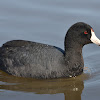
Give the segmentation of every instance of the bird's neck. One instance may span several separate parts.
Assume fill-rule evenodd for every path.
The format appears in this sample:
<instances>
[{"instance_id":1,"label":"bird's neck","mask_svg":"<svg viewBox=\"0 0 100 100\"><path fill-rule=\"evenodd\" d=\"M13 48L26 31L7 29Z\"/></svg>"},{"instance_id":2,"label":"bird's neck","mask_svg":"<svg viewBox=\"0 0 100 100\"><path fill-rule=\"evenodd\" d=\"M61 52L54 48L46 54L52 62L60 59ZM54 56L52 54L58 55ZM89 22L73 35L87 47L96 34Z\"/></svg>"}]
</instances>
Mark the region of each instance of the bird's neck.
<instances>
[{"instance_id":1,"label":"bird's neck","mask_svg":"<svg viewBox=\"0 0 100 100\"><path fill-rule=\"evenodd\" d=\"M73 45L74 46L69 45L71 46L64 47L66 48L65 51L65 63L70 66L67 67L69 67L70 73L72 76L77 76L78 75L82 73L80 72L83 72L84 63L82 53L82 46L78 46L77 44L77 46ZM77 71L79 72L81 73L77 73ZM75 75L74 74L75 72Z\"/></svg>"},{"instance_id":2,"label":"bird's neck","mask_svg":"<svg viewBox=\"0 0 100 100\"><path fill-rule=\"evenodd\" d=\"M71 56L75 55L77 56L81 55L79 56L82 56L82 49L83 47L79 45L72 45L74 46L71 45L69 46L65 46L65 57L69 54Z\"/></svg>"}]
</instances>

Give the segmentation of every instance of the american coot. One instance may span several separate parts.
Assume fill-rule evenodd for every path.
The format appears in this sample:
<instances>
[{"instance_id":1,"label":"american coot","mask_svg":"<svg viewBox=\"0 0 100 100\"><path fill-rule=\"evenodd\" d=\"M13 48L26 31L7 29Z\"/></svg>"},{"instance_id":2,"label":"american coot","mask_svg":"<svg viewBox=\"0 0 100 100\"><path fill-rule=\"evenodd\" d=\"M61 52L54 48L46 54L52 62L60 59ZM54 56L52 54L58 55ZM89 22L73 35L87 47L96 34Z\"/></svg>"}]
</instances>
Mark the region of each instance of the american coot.
<instances>
[{"instance_id":1,"label":"american coot","mask_svg":"<svg viewBox=\"0 0 100 100\"><path fill-rule=\"evenodd\" d=\"M87 24L82 22L78 22L70 27L65 37L65 41L64 43L65 47L65 51L58 47L44 44L29 41L21 40L15 40L7 42L0 48L0 69L12 75L22 77L42 78L46 79L49 78L69 77L73 77L79 75L83 72L84 63L82 53L82 49L85 44L94 43L98 45L100 45L100 41L96 36L91 26Z\"/></svg>"}]
</instances>

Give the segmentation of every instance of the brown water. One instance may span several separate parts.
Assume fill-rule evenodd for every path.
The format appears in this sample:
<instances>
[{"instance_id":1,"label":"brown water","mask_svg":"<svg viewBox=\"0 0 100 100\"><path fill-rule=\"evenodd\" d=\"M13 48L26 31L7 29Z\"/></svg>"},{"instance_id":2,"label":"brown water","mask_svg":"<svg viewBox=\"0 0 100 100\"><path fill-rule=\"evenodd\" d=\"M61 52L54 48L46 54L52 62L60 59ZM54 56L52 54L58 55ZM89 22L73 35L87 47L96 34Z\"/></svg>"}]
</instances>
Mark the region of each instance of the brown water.
<instances>
[{"instance_id":1,"label":"brown water","mask_svg":"<svg viewBox=\"0 0 100 100\"><path fill-rule=\"evenodd\" d=\"M71 78L67 79L66 78L62 79L64 78L58 79L53 79L49 80L51 79L45 80L38 80L30 78L20 78L9 75L8 75L5 73L1 71L0 76L0 82L1 80L0 87L2 96L1 94L0 96L4 98L5 98L4 96L6 91L6 95L11 96L11 98L9 97L7 97L7 100L11 100L14 94L16 96L16 100L20 97L23 93L23 91L25 95L30 94L31 94L31 96L35 99L33 100L37 100L36 96L37 97L38 96L42 96L43 97L42 98L40 97L40 98L51 100L52 99L48 98L49 96L54 100L54 97L56 100L56 98L60 100L60 98L61 100L63 95L63 99L68 100L81 100L81 95L84 88L84 83L83 81L89 78L89 74L85 74L85 73L75 78ZM43 94L52 94L52 96L48 95L45 95ZM26 100L29 98L25 97L23 98ZM20 96L18 94L19 91L21 91L20 94ZM35 93L36 95L35 97L34 95ZM15 90L17 92L14 92ZM41 95L44 95L45 96L43 96ZM12 90L13 92L11 92ZM33 93L33 96L32 94Z\"/></svg>"},{"instance_id":2,"label":"brown water","mask_svg":"<svg viewBox=\"0 0 100 100\"><path fill-rule=\"evenodd\" d=\"M74 23L81 21L81 22L85 22L91 25L95 31L95 32L99 39L100 37L100 0L93 0L89 1L85 0L84 1L76 0L72 0L68 1L64 0L56 0L58 1L50 0L0 0L0 45L9 40L17 39L21 39L35 41L48 44L57 46L63 48L64 37L68 28ZM9 75L4 72L0 71L0 100L53 100L100 100L100 47L97 46L93 44L91 44L84 47L83 52L84 60L86 68L83 74L75 78L71 78L67 79L66 78L43 80L38 80L30 78L22 78L16 77Z\"/></svg>"}]
</instances>

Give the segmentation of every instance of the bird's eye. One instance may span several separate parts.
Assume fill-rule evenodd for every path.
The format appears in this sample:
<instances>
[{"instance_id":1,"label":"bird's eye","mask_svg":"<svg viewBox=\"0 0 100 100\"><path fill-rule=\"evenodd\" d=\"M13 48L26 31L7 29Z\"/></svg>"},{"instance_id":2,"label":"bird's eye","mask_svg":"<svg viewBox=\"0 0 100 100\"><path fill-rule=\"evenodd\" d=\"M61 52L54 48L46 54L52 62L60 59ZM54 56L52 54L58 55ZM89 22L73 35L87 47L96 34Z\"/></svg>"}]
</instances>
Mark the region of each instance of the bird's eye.
<instances>
[{"instance_id":1,"label":"bird's eye","mask_svg":"<svg viewBox=\"0 0 100 100\"><path fill-rule=\"evenodd\" d=\"M84 34L88 34L88 32L86 31L84 31Z\"/></svg>"}]
</instances>

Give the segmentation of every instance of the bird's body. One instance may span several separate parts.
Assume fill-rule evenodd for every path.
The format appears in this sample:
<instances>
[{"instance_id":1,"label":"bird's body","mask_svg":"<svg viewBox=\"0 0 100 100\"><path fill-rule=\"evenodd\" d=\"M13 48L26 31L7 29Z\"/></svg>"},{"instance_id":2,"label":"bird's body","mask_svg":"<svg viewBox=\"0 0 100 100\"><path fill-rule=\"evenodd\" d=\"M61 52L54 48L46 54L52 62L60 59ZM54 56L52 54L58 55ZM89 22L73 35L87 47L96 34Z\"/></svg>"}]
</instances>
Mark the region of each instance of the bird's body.
<instances>
[{"instance_id":1,"label":"bird's body","mask_svg":"<svg viewBox=\"0 0 100 100\"><path fill-rule=\"evenodd\" d=\"M45 78L43 79L52 78L67 77L71 77L79 75L83 72L84 63L82 53L82 49L85 44L91 43L91 41L87 38L91 38L90 34L87 36L83 34L76 33L76 31L79 27L79 25L77 25L77 28L74 24L69 30L65 38L65 51L61 49L58 47L53 46L40 43L33 42L29 41L21 40L16 40L10 41L4 44L3 45L0 49L0 69L12 75L25 77L40 78ZM85 29L89 29L89 27L91 31L91 27L88 25L84 23L80 23L81 28L85 31ZM82 36L83 40L80 39ZM70 31L72 30L73 32ZM77 31L80 32L82 31ZM73 27L74 25L74 29Z\"/></svg>"},{"instance_id":2,"label":"bird's body","mask_svg":"<svg viewBox=\"0 0 100 100\"><path fill-rule=\"evenodd\" d=\"M55 78L63 76L61 77L66 77L75 76L75 74L71 73L68 69L69 66L66 66L66 65L71 62L65 62L65 60L64 56L65 56L63 52L61 52L61 49L56 47L44 44L29 41L21 40L13 40L15 41L10 41L4 44L0 50L0 65L4 66L3 67L2 71L3 70L7 69L5 70L9 73L12 73L12 75L27 77L40 78Z\"/></svg>"}]
</instances>

